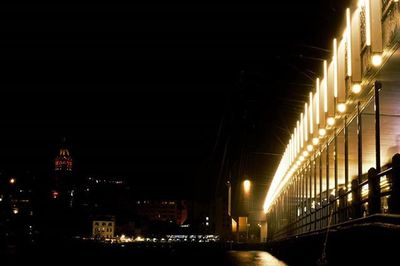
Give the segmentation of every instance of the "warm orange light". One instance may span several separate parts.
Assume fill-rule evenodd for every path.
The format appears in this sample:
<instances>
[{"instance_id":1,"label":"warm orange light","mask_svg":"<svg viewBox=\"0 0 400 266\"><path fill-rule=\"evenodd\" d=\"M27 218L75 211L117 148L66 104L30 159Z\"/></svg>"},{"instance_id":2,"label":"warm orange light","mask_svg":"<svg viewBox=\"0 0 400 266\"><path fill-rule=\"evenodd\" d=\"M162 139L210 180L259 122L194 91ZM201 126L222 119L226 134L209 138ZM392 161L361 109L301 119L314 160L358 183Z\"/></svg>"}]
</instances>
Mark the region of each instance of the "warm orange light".
<instances>
[{"instance_id":1,"label":"warm orange light","mask_svg":"<svg viewBox=\"0 0 400 266\"><path fill-rule=\"evenodd\" d=\"M346 104L342 103L338 104L338 110L340 113L344 113L346 110Z\"/></svg>"},{"instance_id":2,"label":"warm orange light","mask_svg":"<svg viewBox=\"0 0 400 266\"><path fill-rule=\"evenodd\" d=\"M362 89L361 84L357 83L356 83L354 84L353 84L352 88L352 92L356 94L360 93Z\"/></svg>"},{"instance_id":3,"label":"warm orange light","mask_svg":"<svg viewBox=\"0 0 400 266\"><path fill-rule=\"evenodd\" d=\"M335 118L331 117L330 116L327 120L327 124L330 126L333 126L335 123Z\"/></svg>"},{"instance_id":4,"label":"warm orange light","mask_svg":"<svg viewBox=\"0 0 400 266\"><path fill-rule=\"evenodd\" d=\"M308 152L312 152L313 150L313 144L312 146L311 144L307 146L307 148ZM318 139L317 138L317 140L318 140Z\"/></svg>"},{"instance_id":5,"label":"warm orange light","mask_svg":"<svg viewBox=\"0 0 400 266\"><path fill-rule=\"evenodd\" d=\"M249 180L245 180L243 183L243 185L245 193L249 193L250 191L251 186L251 182Z\"/></svg>"},{"instance_id":6,"label":"warm orange light","mask_svg":"<svg viewBox=\"0 0 400 266\"><path fill-rule=\"evenodd\" d=\"M380 54L376 54L372 56L372 65L376 67L380 66L382 63L382 56Z\"/></svg>"},{"instance_id":7,"label":"warm orange light","mask_svg":"<svg viewBox=\"0 0 400 266\"><path fill-rule=\"evenodd\" d=\"M9 181L10 184L15 184L16 180L15 178L11 178Z\"/></svg>"}]
</instances>

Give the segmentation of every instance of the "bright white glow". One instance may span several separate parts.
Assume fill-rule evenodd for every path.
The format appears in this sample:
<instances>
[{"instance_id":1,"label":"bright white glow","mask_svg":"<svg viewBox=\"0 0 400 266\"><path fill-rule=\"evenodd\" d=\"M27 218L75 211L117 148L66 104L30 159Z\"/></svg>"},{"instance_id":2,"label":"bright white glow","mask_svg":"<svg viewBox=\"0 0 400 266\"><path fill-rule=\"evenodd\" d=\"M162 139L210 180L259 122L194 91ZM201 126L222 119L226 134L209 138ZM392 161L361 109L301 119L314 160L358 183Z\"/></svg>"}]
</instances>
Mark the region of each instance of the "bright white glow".
<instances>
[{"instance_id":1,"label":"bright white glow","mask_svg":"<svg viewBox=\"0 0 400 266\"><path fill-rule=\"evenodd\" d=\"M292 142L293 138L293 134L292 133L292 137L290 141L289 142L289 151L290 157L289 155L290 159L290 165L293 161L293 147L292 149L293 145L292 146L293 140Z\"/></svg>"},{"instance_id":2,"label":"bright white glow","mask_svg":"<svg viewBox=\"0 0 400 266\"><path fill-rule=\"evenodd\" d=\"M308 151L304 151L303 154L304 157L308 157L309 155Z\"/></svg>"},{"instance_id":3,"label":"bright white glow","mask_svg":"<svg viewBox=\"0 0 400 266\"><path fill-rule=\"evenodd\" d=\"M309 97L310 104L309 105L309 120L310 130L310 134L313 134L313 94L314 93L310 92Z\"/></svg>"},{"instance_id":4,"label":"bright white glow","mask_svg":"<svg viewBox=\"0 0 400 266\"><path fill-rule=\"evenodd\" d=\"M326 129L322 128L320 129L319 130L319 135L322 137L326 135Z\"/></svg>"},{"instance_id":5,"label":"bright white glow","mask_svg":"<svg viewBox=\"0 0 400 266\"><path fill-rule=\"evenodd\" d=\"M328 88L327 81L328 77L327 62L325 59L323 65L324 77L323 82L324 100L324 112L328 112Z\"/></svg>"},{"instance_id":6,"label":"bright white glow","mask_svg":"<svg viewBox=\"0 0 400 266\"><path fill-rule=\"evenodd\" d=\"M320 82L319 78L317 78L316 83L316 110L315 108L316 112L316 124L319 125L320 123L320 113L319 115L320 108L320 104L319 100L320 94Z\"/></svg>"},{"instance_id":7,"label":"bright white glow","mask_svg":"<svg viewBox=\"0 0 400 266\"><path fill-rule=\"evenodd\" d=\"M331 117L330 116L327 120L327 124L330 126L333 126L335 123L335 118Z\"/></svg>"},{"instance_id":8,"label":"bright white glow","mask_svg":"<svg viewBox=\"0 0 400 266\"><path fill-rule=\"evenodd\" d=\"M135 240L135 241L140 242L142 242L146 240L140 236L138 236Z\"/></svg>"},{"instance_id":9,"label":"bright white glow","mask_svg":"<svg viewBox=\"0 0 400 266\"><path fill-rule=\"evenodd\" d=\"M305 103L305 107L304 120L304 141L307 142L308 140L308 105L309 104Z\"/></svg>"},{"instance_id":10,"label":"bright white glow","mask_svg":"<svg viewBox=\"0 0 400 266\"><path fill-rule=\"evenodd\" d=\"M18 214L19 212L18 208L14 208L13 211L14 214Z\"/></svg>"},{"instance_id":11,"label":"bright white glow","mask_svg":"<svg viewBox=\"0 0 400 266\"><path fill-rule=\"evenodd\" d=\"M303 113L301 113L300 118L300 148L303 148L304 138L304 126Z\"/></svg>"},{"instance_id":12,"label":"bright white glow","mask_svg":"<svg viewBox=\"0 0 400 266\"><path fill-rule=\"evenodd\" d=\"M245 180L243 183L243 185L245 193L249 193L251 185L251 182L249 180Z\"/></svg>"},{"instance_id":13,"label":"bright white glow","mask_svg":"<svg viewBox=\"0 0 400 266\"><path fill-rule=\"evenodd\" d=\"M303 157L305 156L300 156L299 158L300 162L303 162L305 158Z\"/></svg>"},{"instance_id":14,"label":"bright white glow","mask_svg":"<svg viewBox=\"0 0 400 266\"><path fill-rule=\"evenodd\" d=\"M376 67L380 66L382 63L382 56L380 54L376 54L372 56L372 65Z\"/></svg>"},{"instance_id":15,"label":"bright white glow","mask_svg":"<svg viewBox=\"0 0 400 266\"><path fill-rule=\"evenodd\" d=\"M352 58L351 47L352 43L351 42L351 19L350 8L347 8L346 11L346 19L347 29L346 31L347 35L346 39L347 47L347 74L349 77L352 76L352 67L351 56Z\"/></svg>"},{"instance_id":16,"label":"bright white glow","mask_svg":"<svg viewBox=\"0 0 400 266\"><path fill-rule=\"evenodd\" d=\"M309 144L307 147L308 152L312 152L313 150L313 145ZM318 140L318 139L317 138L317 140Z\"/></svg>"},{"instance_id":17,"label":"bright white glow","mask_svg":"<svg viewBox=\"0 0 400 266\"><path fill-rule=\"evenodd\" d=\"M365 6L365 0L359 0L358 3L358 7L361 8Z\"/></svg>"},{"instance_id":18,"label":"bright white glow","mask_svg":"<svg viewBox=\"0 0 400 266\"><path fill-rule=\"evenodd\" d=\"M296 127L297 131L297 142L296 140L297 144L297 148L296 155L300 152L300 123L301 122L297 121L297 129Z\"/></svg>"},{"instance_id":19,"label":"bright white glow","mask_svg":"<svg viewBox=\"0 0 400 266\"><path fill-rule=\"evenodd\" d=\"M265 214L269 211L275 200L277 195L278 195L285 184L290 177L287 172L290 166L287 161L282 158L276 171L267 194L263 207ZM294 142L296 138L293 138L293 151L295 147Z\"/></svg>"},{"instance_id":20,"label":"bright white glow","mask_svg":"<svg viewBox=\"0 0 400 266\"><path fill-rule=\"evenodd\" d=\"M295 127L294 132L294 157L298 156L297 155L297 130Z\"/></svg>"},{"instance_id":21,"label":"bright white glow","mask_svg":"<svg viewBox=\"0 0 400 266\"><path fill-rule=\"evenodd\" d=\"M336 107L338 107L338 111L341 113L344 113L346 110L346 104L345 103L341 103Z\"/></svg>"},{"instance_id":22,"label":"bright white glow","mask_svg":"<svg viewBox=\"0 0 400 266\"><path fill-rule=\"evenodd\" d=\"M355 84L353 84L352 87L352 92L356 94L360 93L362 89L361 84L357 83Z\"/></svg>"},{"instance_id":23,"label":"bright white glow","mask_svg":"<svg viewBox=\"0 0 400 266\"><path fill-rule=\"evenodd\" d=\"M333 65L334 83L333 81L334 87L334 97L337 98L338 96L338 64L337 59L338 61L337 52L337 40L338 39L334 38L333 43L333 57L332 62L333 60Z\"/></svg>"},{"instance_id":24,"label":"bright white glow","mask_svg":"<svg viewBox=\"0 0 400 266\"><path fill-rule=\"evenodd\" d=\"M313 141L313 145L318 145L319 143L319 138L313 138L312 143Z\"/></svg>"},{"instance_id":25,"label":"bright white glow","mask_svg":"<svg viewBox=\"0 0 400 266\"><path fill-rule=\"evenodd\" d=\"M9 181L10 184L14 184L16 181L16 179L15 178L11 178Z\"/></svg>"}]
</instances>

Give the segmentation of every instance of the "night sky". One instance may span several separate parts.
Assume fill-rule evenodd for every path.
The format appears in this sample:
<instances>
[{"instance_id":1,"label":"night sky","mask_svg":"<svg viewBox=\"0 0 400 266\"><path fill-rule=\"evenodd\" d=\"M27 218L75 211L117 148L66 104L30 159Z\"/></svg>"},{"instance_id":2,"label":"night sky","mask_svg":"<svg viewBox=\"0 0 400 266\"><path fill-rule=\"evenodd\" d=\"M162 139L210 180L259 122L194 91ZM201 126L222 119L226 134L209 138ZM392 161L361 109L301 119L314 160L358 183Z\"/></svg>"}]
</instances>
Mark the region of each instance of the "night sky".
<instances>
[{"instance_id":1,"label":"night sky","mask_svg":"<svg viewBox=\"0 0 400 266\"><path fill-rule=\"evenodd\" d=\"M51 161L65 136L75 162L75 170L81 175L124 176L134 186L146 188L152 187L170 196L182 193L189 195L201 184L205 187L216 177L206 171L213 162L220 123L226 112L234 110L247 116L254 131L251 145L257 152L282 153L295 122L304 105L314 80L320 72L320 58L329 58L332 38L339 34L347 1L320 0L316 1L276 1L260 5L213 4L105 5L0 5L0 44L1 85L0 96L0 167L8 171L32 171L45 174L50 171ZM266 156L264 163L266 172L273 174L279 158Z\"/></svg>"}]
</instances>

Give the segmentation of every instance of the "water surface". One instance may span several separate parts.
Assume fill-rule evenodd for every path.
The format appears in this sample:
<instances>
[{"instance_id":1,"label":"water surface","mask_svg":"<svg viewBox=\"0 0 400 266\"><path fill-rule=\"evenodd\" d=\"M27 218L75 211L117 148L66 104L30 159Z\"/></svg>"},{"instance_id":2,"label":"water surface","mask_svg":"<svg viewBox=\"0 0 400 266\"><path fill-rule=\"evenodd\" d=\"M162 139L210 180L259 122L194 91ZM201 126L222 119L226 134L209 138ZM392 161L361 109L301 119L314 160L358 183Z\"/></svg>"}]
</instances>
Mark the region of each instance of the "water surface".
<instances>
[{"instance_id":1,"label":"water surface","mask_svg":"<svg viewBox=\"0 0 400 266\"><path fill-rule=\"evenodd\" d=\"M236 266L285 266L288 265L273 256L269 253L264 251L229 251L227 254L227 265Z\"/></svg>"}]
</instances>

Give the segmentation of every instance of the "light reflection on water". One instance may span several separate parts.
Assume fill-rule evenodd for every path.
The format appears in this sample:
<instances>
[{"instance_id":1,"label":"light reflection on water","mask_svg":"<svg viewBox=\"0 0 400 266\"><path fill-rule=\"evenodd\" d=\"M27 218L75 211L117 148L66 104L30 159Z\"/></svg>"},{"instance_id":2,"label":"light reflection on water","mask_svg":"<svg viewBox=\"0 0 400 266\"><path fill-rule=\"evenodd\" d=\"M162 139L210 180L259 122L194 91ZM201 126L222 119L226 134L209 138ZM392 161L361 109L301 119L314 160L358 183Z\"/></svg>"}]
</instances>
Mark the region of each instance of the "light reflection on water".
<instances>
[{"instance_id":1,"label":"light reflection on water","mask_svg":"<svg viewBox=\"0 0 400 266\"><path fill-rule=\"evenodd\" d=\"M228 254L229 259L232 266L286 266L288 265L279 260L267 252L261 251L229 251Z\"/></svg>"}]
</instances>

